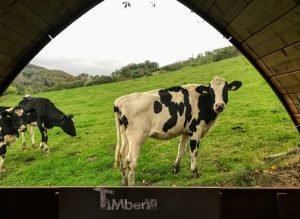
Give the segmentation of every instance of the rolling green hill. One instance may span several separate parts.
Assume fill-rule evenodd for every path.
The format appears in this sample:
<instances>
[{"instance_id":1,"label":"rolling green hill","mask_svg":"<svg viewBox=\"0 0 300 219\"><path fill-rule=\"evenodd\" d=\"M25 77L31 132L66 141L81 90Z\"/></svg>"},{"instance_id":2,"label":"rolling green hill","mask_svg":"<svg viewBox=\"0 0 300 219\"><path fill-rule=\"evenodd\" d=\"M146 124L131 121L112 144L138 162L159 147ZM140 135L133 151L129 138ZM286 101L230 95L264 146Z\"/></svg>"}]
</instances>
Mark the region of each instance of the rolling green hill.
<instances>
[{"instance_id":1,"label":"rolling green hill","mask_svg":"<svg viewBox=\"0 0 300 219\"><path fill-rule=\"evenodd\" d=\"M26 93L40 92L58 86L59 83L70 81L74 80L74 76L67 73L63 71L57 70L52 70L42 67L31 64L28 64L20 73L13 82L13 86L16 87L17 91L21 94Z\"/></svg>"},{"instance_id":2,"label":"rolling green hill","mask_svg":"<svg viewBox=\"0 0 300 219\"><path fill-rule=\"evenodd\" d=\"M6 164L7 172L0 175L0 186L90 186L101 185L110 186L121 185L121 178L119 170L113 170L116 131L114 122L113 103L116 98L128 93L168 87L189 83L198 83L207 84L216 75L224 77L229 81L240 80L244 83L241 89L229 94L229 104L218 120L216 125L206 138L202 140L198 157L198 168L203 175L198 179L192 179L189 168L190 164L190 158L188 150L182 160L181 171L178 175L172 175L172 165L176 157L179 138L168 141L161 141L150 139L143 145L137 171L136 181L137 185L170 186L220 186L224 185L247 186L255 186L260 185L253 174L262 172L281 164L280 161L275 162L265 162L264 157L268 155L290 150L299 146L300 138L288 115L275 95L263 79L244 57L238 57L195 67L187 67L181 70L138 79L87 87L43 93L38 95L50 99L65 113L74 115L78 136L72 138L63 133L62 129L56 128L49 131L49 140L50 156L45 156L37 149L31 149L29 137L27 139L27 150L22 151L20 139L12 146L7 149ZM23 97L15 95L5 95L0 100L1 105L15 105ZM40 138L36 129L36 139Z\"/></svg>"}]
</instances>

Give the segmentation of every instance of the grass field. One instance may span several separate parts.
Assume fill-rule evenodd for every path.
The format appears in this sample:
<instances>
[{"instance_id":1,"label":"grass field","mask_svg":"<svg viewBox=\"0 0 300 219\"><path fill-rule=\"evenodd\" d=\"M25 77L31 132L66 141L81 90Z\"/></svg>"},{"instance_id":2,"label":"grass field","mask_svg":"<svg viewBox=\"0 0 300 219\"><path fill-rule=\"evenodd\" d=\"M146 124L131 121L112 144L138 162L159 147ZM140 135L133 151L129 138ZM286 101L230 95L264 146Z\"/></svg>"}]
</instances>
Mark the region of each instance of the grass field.
<instances>
[{"instance_id":1,"label":"grass field","mask_svg":"<svg viewBox=\"0 0 300 219\"><path fill-rule=\"evenodd\" d=\"M116 140L116 131L114 122L113 103L116 98L127 93L169 87L189 83L198 83L207 84L216 75L224 77L230 82L234 80L240 80L244 83L240 90L229 93L229 104L218 120L216 125L206 138L202 140L198 157L198 168L203 175L198 179L192 179L190 171L190 158L188 150L182 160L181 171L178 175L174 175L170 172L177 153L178 138L168 141L159 141L150 139L143 145L137 171L136 181L137 185L168 186L217 186L224 185L247 186L258 186L257 182L253 179L244 176L250 171L258 169L268 169L277 164L265 162L263 158L268 155L290 150L299 146L300 138L289 116L273 92L255 69L254 69L243 56L196 67L189 67L178 71L132 80L97 86L43 93L34 96L46 97L50 99L65 113L74 115L77 132L77 136L72 138L63 133L62 129L56 128L49 130L49 140L50 156L45 156L37 149L32 149L27 133L27 150L22 151L20 139L13 145L8 148L6 159L7 172L0 175L0 186L93 186L97 185L112 186L122 185L119 170L113 169L114 155ZM23 97L14 95L1 97L0 105L15 105ZM36 140L40 142L40 136L36 129Z\"/></svg>"}]
</instances>

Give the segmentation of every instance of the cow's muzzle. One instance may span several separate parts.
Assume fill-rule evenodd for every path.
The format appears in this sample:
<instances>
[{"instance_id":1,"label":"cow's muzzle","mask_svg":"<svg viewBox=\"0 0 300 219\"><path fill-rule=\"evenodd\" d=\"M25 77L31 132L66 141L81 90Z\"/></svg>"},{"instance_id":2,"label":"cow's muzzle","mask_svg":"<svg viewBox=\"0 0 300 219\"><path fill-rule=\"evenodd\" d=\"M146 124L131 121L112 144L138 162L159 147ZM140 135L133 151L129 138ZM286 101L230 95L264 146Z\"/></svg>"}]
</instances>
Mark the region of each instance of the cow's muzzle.
<instances>
[{"instance_id":1,"label":"cow's muzzle","mask_svg":"<svg viewBox=\"0 0 300 219\"><path fill-rule=\"evenodd\" d=\"M225 104L223 103L215 103L214 106L214 110L217 114L222 112L225 108Z\"/></svg>"},{"instance_id":2,"label":"cow's muzzle","mask_svg":"<svg viewBox=\"0 0 300 219\"><path fill-rule=\"evenodd\" d=\"M27 128L26 126L22 125L19 129L18 131L21 132L26 132Z\"/></svg>"}]
</instances>

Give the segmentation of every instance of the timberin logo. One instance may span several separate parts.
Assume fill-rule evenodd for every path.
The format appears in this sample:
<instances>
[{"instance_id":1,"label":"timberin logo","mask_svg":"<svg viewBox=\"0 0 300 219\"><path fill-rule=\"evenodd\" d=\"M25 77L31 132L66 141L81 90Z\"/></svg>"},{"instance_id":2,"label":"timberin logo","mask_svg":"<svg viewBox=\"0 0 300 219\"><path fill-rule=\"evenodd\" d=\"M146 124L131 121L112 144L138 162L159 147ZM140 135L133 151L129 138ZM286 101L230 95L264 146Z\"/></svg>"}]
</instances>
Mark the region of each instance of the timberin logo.
<instances>
[{"instance_id":1,"label":"timberin logo","mask_svg":"<svg viewBox=\"0 0 300 219\"><path fill-rule=\"evenodd\" d=\"M112 196L114 195L114 191L112 190L100 188L96 188L93 190L100 192L100 210L157 210L157 199L154 199L146 198L142 201L135 201L133 202L125 198L116 199L111 197ZM108 196L111 196L109 200Z\"/></svg>"}]
</instances>

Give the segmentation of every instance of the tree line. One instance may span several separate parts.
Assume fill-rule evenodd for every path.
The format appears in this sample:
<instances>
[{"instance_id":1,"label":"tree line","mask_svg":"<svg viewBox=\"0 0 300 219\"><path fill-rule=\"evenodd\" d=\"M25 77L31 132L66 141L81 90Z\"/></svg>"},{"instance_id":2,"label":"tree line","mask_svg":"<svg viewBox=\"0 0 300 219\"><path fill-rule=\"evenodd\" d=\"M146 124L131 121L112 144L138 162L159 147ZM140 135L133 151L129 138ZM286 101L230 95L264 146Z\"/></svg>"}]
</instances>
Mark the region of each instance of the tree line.
<instances>
[{"instance_id":1,"label":"tree line","mask_svg":"<svg viewBox=\"0 0 300 219\"><path fill-rule=\"evenodd\" d=\"M206 51L205 53L201 53L196 56L197 57L192 57L186 60L180 61L161 67L160 70L169 72L171 71L175 71L188 66L192 67L196 66L210 63L220 61L224 59L231 58L240 55L240 53L236 48L232 46L228 46L228 47L221 48L210 51Z\"/></svg>"},{"instance_id":2,"label":"tree line","mask_svg":"<svg viewBox=\"0 0 300 219\"><path fill-rule=\"evenodd\" d=\"M11 86L6 90L5 94L15 93L21 95L37 93L57 90L66 89L110 83L138 78L140 77L151 76L155 72L161 72L159 73L175 71L188 66L196 66L218 61L240 55L239 50L232 46L222 48L198 54L196 57L192 57L186 60L180 61L161 67L160 68L158 63L147 60L142 63L132 63L122 67L114 71L109 75L89 75L88 73L84 73L74 76L60 70L51 70L38 66L30 64L24 68L13 82Z\"/></svg>"}]
</instances>

